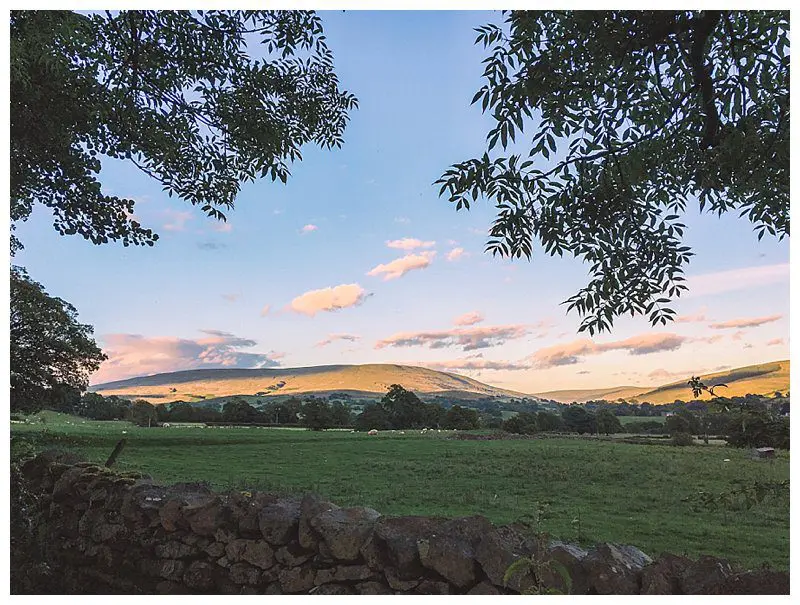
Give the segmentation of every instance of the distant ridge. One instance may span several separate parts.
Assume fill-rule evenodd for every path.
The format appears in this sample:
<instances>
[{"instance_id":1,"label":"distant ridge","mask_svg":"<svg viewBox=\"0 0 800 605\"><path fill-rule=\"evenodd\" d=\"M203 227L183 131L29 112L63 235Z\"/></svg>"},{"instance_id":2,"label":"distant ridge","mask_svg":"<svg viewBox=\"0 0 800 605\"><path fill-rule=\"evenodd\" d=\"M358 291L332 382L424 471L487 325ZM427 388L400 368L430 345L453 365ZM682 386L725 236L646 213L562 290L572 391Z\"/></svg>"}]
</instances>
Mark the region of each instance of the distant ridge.
<instances>
[{"instance_id":1,"label":"distant ridge","mask_svg":"<svg viewBox=\"0 0 800 605\"><path fill-rule=\"evenodd\" d=\"M532 397L519 392L498 388L461 375L433 370L421 367L390 364L365 364L361 365L332 365L289 368L249 369L200 369L158 374L105 383L91 386L89 390L103 394L143 399L156 403L165 403L178 400L191 401L238 395L280 396L285 395L339 392L365 396L384 395L391 384L398 384L419 394L463 395L468 398L479 396L506 398Z\"/></svg>"},{"instance_id":2,"label":"distant ridge","mask_svg":"<svg viewBox=\"0 0 800 605\"><path fill-rule=\"evenodd\" d=\"M722 383L727 384L728 388L721 388L716 391L719 395L730 397L754 394L771 396L776 392L786 393L790 387L790 360L777 361L738 368L700 376L704 383L710 386ZM581 403L592 400L605 399L612 402L621 399L631 402L648 402L654 404L671 403L677 399L688 401L694 398L687 384L690 375L684 380L679 380L657 387L640 387L624 386L601 389L563 390L535 393L536 397L567 403L576 402ZM709 394L703 394L699 399L710 399Z\"/></svg>"}]
</instances>

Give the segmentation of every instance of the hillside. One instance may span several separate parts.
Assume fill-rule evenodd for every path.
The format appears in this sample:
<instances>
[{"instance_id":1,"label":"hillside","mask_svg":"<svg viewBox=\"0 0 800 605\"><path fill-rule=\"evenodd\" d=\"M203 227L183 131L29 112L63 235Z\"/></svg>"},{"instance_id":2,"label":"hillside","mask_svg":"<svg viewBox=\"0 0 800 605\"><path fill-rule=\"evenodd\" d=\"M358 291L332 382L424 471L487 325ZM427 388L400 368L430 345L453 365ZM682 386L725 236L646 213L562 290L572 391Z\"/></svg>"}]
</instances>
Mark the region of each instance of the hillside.
<instances>
[{"instance_id":1,"label":"hillside","mask_svg":"<svg viewBox=\"0 0 800 605\"><path fill-rule=\"evenodd\" d=\"M382 396L393 383L419 394L458 394L467 397L483 396L505 398L527 396L521 393L493 387L470 378L420 367L388 364L367 364L363 365L343 365L266 369L217 369L195 370L160 374L95 385L89 389L102 394L144 399L154 403L166 403L177 400L196 401L236 395L278 396L345 392L353 396Z\"/></svg>"},{"instance_id":2,"label":"hillside","mask_svg":"<svg viewBox=\"0 0 800 605\"><path fill-rule=\"evenodd\" d=\"M779 361L738 368L701 376L704 383L710 386L722 383L727 384L729 388L721 388L716 391L719 395L731 397L752 394L771 395L777 391L785 393L790 389L790 360ZM657 387L640 387L624 386L601 389L566 390L537 393L534 396L567 403L603 399L614 401L621 398L631 402L649 402L655 404L667 404L679 399L686 401L694 398L687 384L688 375L685 380L676 381ZM710 399L709 395L704 393L701 399Z\"/></svg>"}]
</instances>

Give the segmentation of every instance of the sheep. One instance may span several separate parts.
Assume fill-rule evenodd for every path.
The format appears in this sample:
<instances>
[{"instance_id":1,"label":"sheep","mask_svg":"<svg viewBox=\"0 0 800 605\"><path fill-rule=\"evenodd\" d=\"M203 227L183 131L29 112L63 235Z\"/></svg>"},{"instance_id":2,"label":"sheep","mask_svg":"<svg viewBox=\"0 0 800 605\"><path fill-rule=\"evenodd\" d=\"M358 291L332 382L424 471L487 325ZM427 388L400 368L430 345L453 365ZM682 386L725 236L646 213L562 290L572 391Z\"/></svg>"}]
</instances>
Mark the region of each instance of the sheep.
<instances>
[{"instance_id":1,"label":"sheep","mask_svg":"<svg viewBox=\"0 0 800 605\"><path fill-rule=\"evenodd\" d=\"M373 436L378 434L378 431L375 429L371 429L373 430L368 431L368 435L369 435Z\"/></svg>"}]
</instances>

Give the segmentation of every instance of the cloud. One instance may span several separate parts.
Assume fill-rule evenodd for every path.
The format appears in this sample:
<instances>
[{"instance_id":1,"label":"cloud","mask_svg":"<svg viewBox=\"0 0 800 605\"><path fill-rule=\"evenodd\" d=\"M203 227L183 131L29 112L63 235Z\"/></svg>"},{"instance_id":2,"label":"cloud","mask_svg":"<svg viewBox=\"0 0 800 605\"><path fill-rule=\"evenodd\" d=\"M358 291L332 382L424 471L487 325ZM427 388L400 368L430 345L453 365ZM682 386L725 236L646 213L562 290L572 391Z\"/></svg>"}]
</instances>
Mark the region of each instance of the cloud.
<instances>
[{"instance_id":1,"label":"cloud","mask_svg":"<svg viewBox=\"0 0 800 605\"><path fill-rule=\"evenodd\" d=\"M162 229L176 232L185 231L185 223L192 219L192 214L187 211L164 210L162 213L167 218L167 222L162 225Z\"/></svg>"},{"instance_id":2,"label":"cloud","mask_svg":"<svg viewBox=\"0 0 800 605\"><path fill-rule=\"evenodd\" d=\"M289 310L310 316L323 311L330 312L361 304L369 296L358 283L344 284L306 292L292 300L289 306Z\"/></svg>"},{"instance_id":3,"label":"cloud","mask_svg":"<svg viewBox=\"0 0 800 605\"><path fill-rule=\"evenodd\" d=\"M476 311L472 311L463 314L457 317L453 320L453 324L461 326L467 326L476 324L481 322L484 320L484 316L480 313Z\"/></svg>"},{"instance_id":4,"label":"cloud","mask_svg":"<svg viewBox=\"0 0 800 605\"><path fill-rule=\"evenodd\" d=\"M709 324L709 328L716 329L744 328L757 327L769 323L777 321L783 317L782 315L770 315L772 316L767 316L752 318L740 318L718 323Z\"/></svg>"},{"instance_id":5,"label":"cloud","mask_svg":"<svg viewBox=\"0 0 800 605\"><path fill-rule=\"evenodd\" d=\"M260 312L260 316L263 317L267 316L269 314L271 306L267 304L262 307L262 308Z\"/></svg>"},{"instance_id":6,"label":"cloud","mask_svg":"<svg viewBox=\"0 0 800 605\"><path fill-rule=\"evenodd\" d=\"M306 224L300 230L302 234L306 234L318 230L318 226L311 224Z\"/></svg>"},{"instance_id":7,"label":"cloud","mask_svg":"<svg viewBox=\"0 0 800 605\"><path fill-rule=\"evenodd\" d=\"M377 342L374 348L424 346L432 349L436 349L454 346L458 346L467 351L501 345L508 340L518 339L528 334L529 328L524 325L502 325L465 328L456 328L448 330L436 331L408 332L398 333L390 337Z\"/></svg>"},{"instance_id":8,"label":"cloud","mask_svg":"<svg viewBox=\"0 0 800 605\"><path fill-rule=\"evenodd\" d=\"M212 250L210 251L217 250L227 248L227 244L214 242L201 242L196 245L203 250Z\"/></svg>"},{"instance_id":9,"label":"cloud","mask_svg":"<svg viewBox=\"0 0 800 605\"><path fill-rule=\"evenodd\" d=\"M778 264L739 268L731 270L688 276L685 284L690 288L681 298L716 294L740 290L752 289L785 282L788 286L789 276L789 263Z\"/></svg>"},{"instance_id":10,"label":"cloud","mask_svg":"<svg viewBox=\"0 0 800 605\"><path fill-rule=\"evenodd\" d=\"M453 262L457 260L466 254L463 248L457 247L449 251L446 256L447 261Z\"/></svg>"},{"instance_id":11,"label":"cloud","mask_svg":"<svg viewBox=\"0 0 800 605\"><path fill-rule=\"evenodd\" d=\"M233 294L222 294L221 296L226 300L231 303L235 302L240 298L240 294L236 293L231 293Z\"/></svg>"},{"instance_id":12,"label":"cloud","mask_svg":"<svg viewBox=\"0 0 800 605\"><path fill-rule=\"evenodd\" d=\"M766 342L766 346L770 346L783 345L785 344L785 340L782 338L776 338L770 340Z\"/></svg>"},{"instance_id":13,"label":"cloud","mask_svg":"<svg viewBox=\"0 0 800 605\"><path fill-rule=\"evenodd\" d=\"M429 266L436 253L433 251L427 251L417 254L410 254L385 264L380 264L369 271L367 275L375 277L382 275L384 282L401 277L412 270L423 269Z\"/></svg>"},{"instance_id":14,"label":"cloud","mask_svg":"<svg viewBox=\"0 0 800 605\"><path fill-rule=\"evenodd\" d=\"M423 241L413 238L402 238L397 240L387 240L386 243L387 247L395 249L399 249L407 251L413 250L419 248L430 248L436 245L436 241Z\"/></svg>"},{"instance_id":15,"label":"cloud","mask_svg":"<svg viewBox=\"0 0 800 605\"><path fill-rule=\"evenodd\" d=\"M213 227L214 231L223 233L227 233L232 232L233 228L232 224L226 221L219 222L219 223Z\"/></svg>"},{"instance_id":16,"label":"cloud","mask_svg":"<svg viewBox=\"0 0 800 605\"><path fill-rule=\"evenodd\" d=\"M596 343L590 339L581 339L566 343L540 349L530 356L539 368L545 368L579 363L582 356L596 355L613 350L624 350L633 355L645 355L659 352L676 350L691 338L672 333L646 333L622 340L603 343Z\"/></svg>"},{"instance_id":17,"label":"cloud","mask_svg":"<svg viewBox=\"0 0 800 605\"><path fill-rule=\"evenodd\" d=\"M137 376L184 370L206 368L266 368L280 365L276 360L281 353L259 353L243 352L238 349L256 346L256 341L236 336L230 333L216 330L201 330L207 336L197 339L185 339L174 337L147 337L136 334L105 334L101 340L108 359L92 377L92 383L95 384Z\"/></svg>"},{"instance_id":18,"label":"cloud","mask_svg":"<svg viewBox=\"0 0 800 605\"><path fill-rule=\"evenodd\" d=\"M316 343L315 347L323 347L331 344L336 341L345 341L354 342L360 340L361 337L357 335L345 333L339 333L335 334L331 334L326 338Z\"/></svg>"},{"instance_id":19,"label":"cloud","mask_svg":"<svg viewBox=\"0 0 800 605\"><path fill-rule=\"evenodd\" d=\"M400 216L402 217L396 217L394 218L394 222L400 224L410 224L411 222L410 218Z\"/></svg>"},{"instance_id":20,"label":"cloud","mask_svg":"<svg viewBox=\"0 0 800 605\"><path fill-rule=\"evenodd\" d=\"M581 375L586 375L591 374L591 372L587 370L584 370L576 372L576 374Z\"/></svg>"},{"instance_id":21,"label":"cloud","mask_svg":"<svg viewBox=\"0 0 800 605\"><path fill-rule=\"evenodd\" d=\"M415 365L420 365L428 368L443 371L479 371L483 370L508 371L514 371L527 370L531 368L530 362L516 362L501 360L488 360L483 358L482 354L478 354L457 359L443 361L423 362L419 362Z\"/></svg>"},{"instance_id":22,"label":"cloud","mask_svg":"<svg viewBox=\"0 0 800 605\"><path fill-rule=\"evenodd\" d=\"M685 315L679 316L674 319L675 323L688 323L703 322L707 321L705 313L705 307L702 310L692 315Z\"/></svg>"},{"instance_id":23,"label":"cloud","mask_svg":"<svg viewBox=\"0 0 800 605\"><path fill-rule=\"evenodd\" d=\"M742 330L737 330L736 332L731 335L731 339L734 340L738 341L742 339L746 334L746 332Z\"/></svg>"}]
</instances>

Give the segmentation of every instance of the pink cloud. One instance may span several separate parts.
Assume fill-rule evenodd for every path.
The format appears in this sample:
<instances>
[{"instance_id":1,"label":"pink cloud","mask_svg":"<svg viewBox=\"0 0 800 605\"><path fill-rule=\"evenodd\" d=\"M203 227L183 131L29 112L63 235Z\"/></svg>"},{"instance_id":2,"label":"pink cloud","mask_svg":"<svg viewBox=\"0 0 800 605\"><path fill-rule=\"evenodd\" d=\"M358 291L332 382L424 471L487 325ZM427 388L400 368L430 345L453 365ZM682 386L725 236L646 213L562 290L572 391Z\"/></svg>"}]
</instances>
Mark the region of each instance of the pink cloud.
<instances>
[{"instance_id":1,"label":"pink cloud","mask_svg":"<svg viewBox=\"0 0 800 605\"><path fill-rule=\"evenodd\" d=\"M307 224L302 227L301 232L301 233L306 234L318 230L318 226L311 224Z\"/></svg>"},{"instance_id":2,"label":"pink cloud","mask_svg":"<svg viewBox=\"0 0 800 605\"><path fill-rule=\"evenodd\" d=\"M742 339L746 334L746 332L742 330L739 330L732 334L730 339L738 341Z\"/></svg>"},{"instance_id":3,"label":"pink cloud","mask_svg":"<svg viewBox=\"0 0 800 605\"><path fill-rule=\"evenodd\" d=\"M306 292L292 300L289 306L289 310L310 316L314 316L318 312L330 312L358 305L364 302L368 295L358 283L344 284Z\"/></svg>"},{"instance_id":4,"label":"pink cloud","mask_svg":"<svg viewBox=\"0 0 800 605\"><path fill-rule=\"evenodd\" d=\"M432 349L459 346L465 351L473 350L501 345L507 341L520 338L528 334L529 328L524 325L502 325L465 328L456 328L448 330L421 332L402 332L377 342L374 348L424 346Z\"/></svg>"},{"instance_id":5,"label":"pink cloud","mask_svg":"<svg viewBox=\"0 0 800 605\"><path fill-rule=\"evenodd\" d=\"M336 334L331 334L326 338L316 343L315 347L323 347L331 344L336 341L345 341L354 342L360 340L361 337L357 335L345 333L340 333Z\"/></svg>"},{"instance_id":6,"label":"pink cloud","mask_svg":"<svg viewBox=\"0 0 800 605\"><path fill-rule=\"evenodd\" d=\"M387 248L399 249L407 251L413 250L419 248L430 248L435 246L436 241L423 241L413 238L400 238L402 239L386 241Z\"/></svg>"},{"instance_id":7,"label":"pink cloud","mask_svg":"<svg viewBox=\"0 0 800 605\"><path fill-rule=\"evenodd\" d=\"M383 276L383 280L387 281L401 277L412 270L423 269L429 266L436 253L433 251L428 251L417 254L410 254L385 264L379 264L366 274L374 277Z\"/></svg>"},{"instance_id":8,"label":"pink cloud","mask_svg":"<svg viewBox=\"0 0 800 605\"><path fill-rule=\"evenodd\" d=\"M773 315L769 316L752 318L740 318L718 323L709 324L709 328L716 329L745 328L752 327L757 327L769 323L777 321L782 318L782 315Z\"/></svg>"},{"instance_id":9,"label":"pink cloud","mask_svg":"<svg viewBox=\"0 0 800 605\"><path fill-rule=\"evenodd\" d=\"M696 313L692 315L685 315L679 316L674 319L675 323L688 323L703 322L707 321L704 308L703 310Z\"/></svg>"},{"instance_id":10,"label":"pink cloud","mask_svg":"<svg viewBox=\"0 0 800 605\"><path fill-rule=\"evenodd\" d=\"M455 261L457 260L466 254L463 248L457 247L449 251L446 256L447 261Z\"/></svg>"},{"instance_id":11,"label":"pink cloud","mask_svg":"<svg viewBox=\"0 0 800 605\"><path fill-rule=\"evenodd\" d=\"M222 294L221 296L226 300L231 303L235 302L239 299L240 295L241 294L235 293L231 293L233 294Z\"/></svg>"},{"instance_id":12,"label":"pink cloud","mask_svg":"<svg viewBox=\"0 0 800 605\"><path fill-rule=\"evenodd\" d=\"M582 356L596 355L613 350L624 350L633 355L643 355L666 351L676 350L691 338L672 333L648 333L634 336L623 340L601 343L596 343L590 339L580 339L567 343L544 348L535 352L531 357L538 367L544 368L565 365L577 364Z\"/></svg>"},{"instance_id":13,"label":"pink cloud","mask_svg":"<svg viewBox=\"0 0 800 605\"><path fill-rule=\"evenodd\" d=\"M225 233L232 232L233 228L232 224L226 221L219 223L213 227L214 231Z\"/></svg>"},{"instance_id":14,"label":"pink cloud","mask_svg":"<svg viewBox=\"0 0 800 605\"><path fill-rule=\"evenodd\" d=\"M785 340L782 338L776 338L770 340L766 342L766 346L772 346L781 345L785 344Z\"/></svg>"},{"instance_id":15,"label":"pink cloud","mask_svg":"<svg viewBox=\"0 0 800 605\"><path fill-rule=\"evenodd\" d=\"M260 312L260 316L263 317L267 316L269 314L271 306L267 304L263 306Z\"/></svg>"},{"instance_id":16,"label":"pink cloud","mask_svg":"<svg viewBox=\"0 0 800 605\"><path fill-rule=\"evenodd\" d=\"M185 339L174 337L147 337L136 334L109 334L102 337L101 342L108 359L92 377L93 384L152 374L202 368L262 368L279 366L277 360L281 353L259 353L243 352L238 349L256 347L256 341L217 330L202 330L208 336L197 339Z\"/></svg>"},{"instance_id":17,"label":"pink cloud","mask_svg":"<svg viewBox=\"0 0 800 605\"><path fill-rule=\"evenodd\" d=\"M484 320L484 316L480 313L476 311L472 311L463 314L455 318L452 322L456 325L463 326L468 326L476 324L481 322Z\"/></svg>"}]
</instances>

